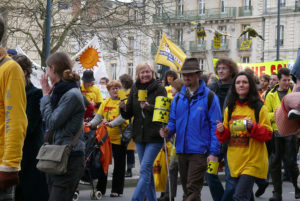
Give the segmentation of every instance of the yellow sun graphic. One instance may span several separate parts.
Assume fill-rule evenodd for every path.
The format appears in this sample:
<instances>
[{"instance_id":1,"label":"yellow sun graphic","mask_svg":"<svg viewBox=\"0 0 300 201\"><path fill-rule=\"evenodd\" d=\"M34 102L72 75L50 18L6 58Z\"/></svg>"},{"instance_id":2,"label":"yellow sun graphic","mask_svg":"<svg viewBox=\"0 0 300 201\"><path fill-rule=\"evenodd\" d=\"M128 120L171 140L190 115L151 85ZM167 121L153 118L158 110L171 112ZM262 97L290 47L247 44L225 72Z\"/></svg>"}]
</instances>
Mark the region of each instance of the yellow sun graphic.
<instances>
[{"instance_id":1,"label":"yellow sun graphic","mask_svg":"<svg viewBox=\"0 0 300 201\"><path fill-rule=\"evenodd\" d=\"M98 51L93 47L88 47L80 56L79 61L81 64L83 68L87 69L91 69L95 66L97 66L97 62L100 62L100 57Z\"/></svg>"}]
</instances>

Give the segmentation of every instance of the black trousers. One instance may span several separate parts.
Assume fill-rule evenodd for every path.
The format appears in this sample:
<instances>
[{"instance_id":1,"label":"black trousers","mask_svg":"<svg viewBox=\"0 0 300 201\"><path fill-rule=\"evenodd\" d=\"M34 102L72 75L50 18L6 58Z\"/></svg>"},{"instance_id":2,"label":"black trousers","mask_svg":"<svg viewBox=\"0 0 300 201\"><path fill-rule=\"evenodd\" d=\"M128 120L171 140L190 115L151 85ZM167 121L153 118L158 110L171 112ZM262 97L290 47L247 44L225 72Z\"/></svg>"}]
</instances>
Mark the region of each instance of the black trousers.
<instances>
[{"instance_id":1,"label":"black trousers","mask_svg":"<svg viewBox=\"0 0 300 201\"><path fill-rule=\"evenodd\" d=\"M274 192L278 194L282 194L282 180L281 175L282 161L283 157L285 157L288 169L290 171L292 179L292 182L295 188L299 188L297 186L297 178L299 174L299 171L297 165L297 137L294 135L290 136L284 137L275 137L275 154L272 154L272 160L270 170L271 175L274 186Z\"/></svg>"},{"instance_id":2,"label":"black trousers","mask_svg":"<svg viewBox=\"0 0 300 201\"><path fill-rule=\"evenodd\" d=\"M126 156L126 147L121 145L113 144L112 145L112 150L114 162L113 176L112 181L112 188L111 192L114 193L123 194L125 176ZM98 180L97 186L97 190L102 191L100 192L104 195L106 191L107 177L108 176L103 173L105 172L101 172L100 178Z\"/></svg>"},{"instance_id":3,"label":"black trousers","mask_svg":"<svg viewBox=\"0 0 300 201\"><path fill-rule=\"evenodd\" d=\"M81 155L71 155L68 162L68 166L67 173L64 175L47 175L48 188L49 194L49 201L72 201L72 199L80 179L83 175L84 165L84 158L83 154Z\"/></svg>"},{"instance_id":4,"label":"black trousers","mask_svg":"<svg viewBox=\"0 0 300 201\"><path fill-rule=\"evenodd\" d=\"M127 161L127 169L131 169L135 167L135 154L134 156L135 151L133 150L128 150L126 151Z\"/></svg>"}]
</instances>

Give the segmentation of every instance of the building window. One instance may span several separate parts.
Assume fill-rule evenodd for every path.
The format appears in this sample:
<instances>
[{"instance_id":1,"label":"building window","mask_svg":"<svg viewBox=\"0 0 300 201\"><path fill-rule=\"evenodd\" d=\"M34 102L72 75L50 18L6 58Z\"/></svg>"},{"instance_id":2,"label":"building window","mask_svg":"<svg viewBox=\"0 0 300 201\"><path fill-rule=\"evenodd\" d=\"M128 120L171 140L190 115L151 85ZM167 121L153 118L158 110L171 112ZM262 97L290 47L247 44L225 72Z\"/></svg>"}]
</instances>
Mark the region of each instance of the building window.
<instances>
[{"instance_id":1,"label":"building window","mask_svg":"<svg viewBox=\"0 0 300 201\"><path fill-rule=\"evenodd\" d=\"M203 46L205 40L203 39L205 38L197 38L197 42L198 46Z\"/></svg>"},{"instance_id":2,"label":"building window","mask_svg":"<svg viewBox=\"0 0 300 201\"><path fill-rule=\"evenodd\" d=\"M199 0L199 13L200 15L205 14L205 0Z\"/></svg>"},{"instance_id":3,"label":"building window","mask_svg":"<svg viewBox=\"0 0 300 201\"><path fill-rule=\"evenodd\" d=\"M227 0L221 0L221 12L224 13L226 12L227 2Z\"/></svg>"},{"instance_id":4,"label":"building window","mask_svg":"<svg viewBox=\"0 0 300 201\"><path fill-rule=\"evenodd\" d=\"M200 69L203 70L204 68L204 59L201 59L200 57L199 61Z\"/></svg>"},{"instance_id":5,"label":"building window","mask_svg":"<svg viewBox=\"0 0 300 201\"><path fill-rule=\"evenodd\" d=\"M163 5L160 3L157 4L156 12L157 16L162 17L163 11Z\"/></svg>"},{"instance_id":6,"label":"building window","mask_svg":"<svg viewBox=\"0 0 300 201\"><path fill-rule=\"evenodd\" d=\"M247 33L243 35L243 40L250 40L249 34L247 31ZM242 27L242 31L244 31L248 25L249 26L251 25L249 24L243 24Z\"/></svg>"},{"instance_id":7,"label":"building window","mask_svg":"<svg viewBox=\"0 0 300 201\"><path fill-rule=\"evenodd\" d=\"M59 9L68 9L69 7L68 3L67 3L60 1L56 3L58 4L57 5Z\"/></svg>"},{"instance_id":8,"label":"building window","mask_svg":"<svg viewBox=\"0 0 300 201\"><path fill-rule=\"evenodd\" d=\"M111 76L112 80L116 80L117 75L116 74L117 66L114 62L114 64L111 64Z\"/></svg>"},{"instance_id":9,"label":"building window","mask_svg":"<svg viewBox=\"0 0 300 201\"><path fill-rule=\"evenodd\" d=\"M226 33L226 26L219 26L218 28L220 32ZM222 34L221 39L221 44L226 44L226 36L223 36Z\"/></svg>"},{"instance_id":10,"label":"building window","mask_svg":"<svg viewBox=\"0 0 300 201\"><path fill-rule=\"evenodd\" d=\"M184 0L177 0L177 14L179 15L183 15L184 7Z\"/></svg>"},{"instance_id":11,"label":"building window","mask_svg":"<svg viewBox=\"0 0 300 201\"><path fill-rule=\"evenodd\" d=\"M283 46L284 42L284 26L282 25L280 25L280 46ZM276 29L275 28L276 38L275 36L276 40L275 38L275 44L277 44L277 26L275 27Z\"/></svg>"},{"instance_id":12,"label":"building window","mask_svg":"<svg viewBox=\"0 0 300 201\"><path fill-rule=\"evenodd\" d=\"M134 51L134 37L129 37L128 40L129 44L128 45L128 50L132 51L133 49Z\"/></svg>"},{"instance_id":13,"label":"building window","mask_svg":"<svg viewBox=\"0 0 300 201\"><path fill-rule=\"evenodd\" d=\"M249 57L242 57L242 63L249 63Z\"/></svg>"},{"instance_id":14,"label":"building window","mask_svg":"<svg viewBox=\"0 0 300 201\"><path fill-rule=\"evenodd\" d=\"M280 5L281 7L285 7L286 5L286 0L280 0Z\"/></svg>"},{"instance_id":15,"label":"building window","mask_svg":"<svg viewBox=\"0 0 300 201\"><path fill-rule=\"evenodd\" d=\"M251 0L244 0L244 10L250 10L251 4Z\"/></svg>"},{"instance_id":16,"label":"building window","mask_svg":"<svg viewBox=\"0 0 300 201\"><path fill-rule=\"evenodd\" d=\"M131 76L133 76L133 63L128 63L128 74Z\"/></svg>"},{"instance_id":17,"label":"building window","mask_svg":"<svg viewBox=\"0 0 300 201\"><path fill-rule=\"evenodd\" d=\"M175 30L177 31L177 45L182 46L183 44L183 29L179 29Z\"/></svg>"},{"instance_id":18,"label":"building window","mask_svg":"<svg viewBox=\"0 0 300 201\"><path fill-rule=\"evenodd\" d=\"M113 50L117 50L118 48L117 40L118 39L114 38L112 40L112 48Z\"/></svg>"}]
</instances>

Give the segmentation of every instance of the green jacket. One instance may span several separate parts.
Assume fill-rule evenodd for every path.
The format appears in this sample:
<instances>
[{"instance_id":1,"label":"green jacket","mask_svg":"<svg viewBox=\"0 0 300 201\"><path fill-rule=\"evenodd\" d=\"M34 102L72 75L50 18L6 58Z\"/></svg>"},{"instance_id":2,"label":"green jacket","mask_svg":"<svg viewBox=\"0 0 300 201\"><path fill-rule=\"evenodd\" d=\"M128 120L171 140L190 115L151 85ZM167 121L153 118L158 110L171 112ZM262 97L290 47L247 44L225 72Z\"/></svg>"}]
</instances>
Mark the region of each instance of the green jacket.
<instances>
[{"instance_id":1,"label":"green jacket","mask_svg":"<svg viewBox=\"0 0 300 201\"><path fill-rule=\"evenodd\" d=\"M276 110L281 104L281 102L278 93L278 89L279 85L276 85L267 95L265 100L265 104L267 108L269 114L269 118L271 122L272 127L274 131L277 131L278 129L275 121L274 114ZM292 91L290 87L288 90L288 94L289 93Z\"/></svg>"}]
</instances>

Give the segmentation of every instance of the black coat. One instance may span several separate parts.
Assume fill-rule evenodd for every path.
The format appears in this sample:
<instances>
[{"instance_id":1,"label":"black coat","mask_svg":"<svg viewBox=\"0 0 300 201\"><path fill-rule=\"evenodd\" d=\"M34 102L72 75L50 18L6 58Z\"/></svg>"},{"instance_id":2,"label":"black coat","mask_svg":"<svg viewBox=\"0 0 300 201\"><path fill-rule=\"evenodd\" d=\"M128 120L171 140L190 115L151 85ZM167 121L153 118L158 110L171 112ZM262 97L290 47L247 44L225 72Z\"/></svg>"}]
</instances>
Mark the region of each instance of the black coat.
<instances>
[{"instance_id":1,"label":"black coat","mask_svg":"<svg viewBox=\"0 0 300 201\"><path fill-rule=\"evenodd\" d=\"M120 112L123 118L128 119L134 116L133 125L133 138L135 142L140 143L152 143L163 142L163 138L160 137L159 131L162 125L152 122L153 115L155 102L155 98L158 96L168 96L165 89L158 81L154 80L145 86L138 84L140 83L135 83L131 89L126 106L126 111L122 110ZM145 119L142 114L142 109L138 100L138 89L148 90L147 98L147 102L151 105L151 109L145 109L143 110L145 117Z\"/></svg>"}]
</instances>

